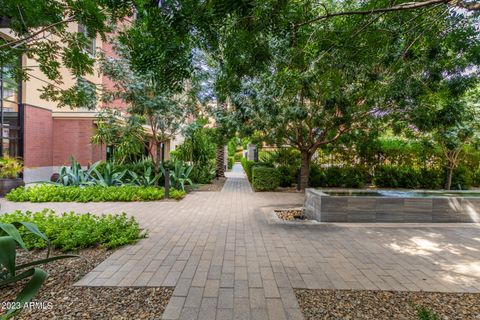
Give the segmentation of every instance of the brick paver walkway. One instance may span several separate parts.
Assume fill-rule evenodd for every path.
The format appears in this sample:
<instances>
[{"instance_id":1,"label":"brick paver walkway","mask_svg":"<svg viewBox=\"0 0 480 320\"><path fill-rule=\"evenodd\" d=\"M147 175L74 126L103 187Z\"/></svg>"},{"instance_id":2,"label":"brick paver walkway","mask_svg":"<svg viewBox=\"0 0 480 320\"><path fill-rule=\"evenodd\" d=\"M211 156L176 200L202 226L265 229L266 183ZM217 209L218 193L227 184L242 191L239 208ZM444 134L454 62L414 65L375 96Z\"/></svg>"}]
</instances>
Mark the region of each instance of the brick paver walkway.
<instances>
[{"instance_id":1,"label":"brick paver walkway","mask_svg":"<svg viewBox=\"0 0 480 320\"><path fill-rule=\"evenodd\" d=\"M23 209L35 210L47 207L61 211L70 210L99 213L124 211L137 217L141 225L149 229L149 237L132 246L121 248L81 280L77 285L102 286L175 286L174 294L164 314L164 319L303 319L292 288L317 288L443 291L462 292L480 292L480 230L478 225L424 225L408 226L399 224L383 225L318 225L304 226L267 223L267 216L274 207L302 205L303 196L296 193L253 193L238 163L234 168L221 192L198 192L190 194L180 202L58 204L15 204L2 200L2 212Z\"/></svg>"}]
</instances>

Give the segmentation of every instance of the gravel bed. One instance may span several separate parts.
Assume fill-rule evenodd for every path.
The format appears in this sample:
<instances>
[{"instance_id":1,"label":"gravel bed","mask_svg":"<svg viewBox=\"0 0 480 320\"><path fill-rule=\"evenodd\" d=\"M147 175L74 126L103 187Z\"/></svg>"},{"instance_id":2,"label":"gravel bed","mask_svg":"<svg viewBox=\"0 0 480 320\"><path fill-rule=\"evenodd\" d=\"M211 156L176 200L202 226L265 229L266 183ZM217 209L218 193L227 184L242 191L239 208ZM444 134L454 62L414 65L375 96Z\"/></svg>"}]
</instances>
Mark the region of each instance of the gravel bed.
<instances>
[{"instance_id":1,"label":"gravel bed","mask_svg":"<svg viewBox=\"0 0 480 320\"><path fill-rule=\"evenodd\" d=\"M305 219L303 210L293 209L281 209L279 210L274 210L278 217L281 219L286 221L303 220Z\"/></svg>"},{"instance_id":2,"label":"gravel bed","mask_svg":"<svg viewBox=\"0 0 480 320\"><path fill-rule=\"evenodd\" d=\"M414 292L373 291L365 290L317 290L295 289L295 293L306 320L315 319L418 319L418 308L423 308L436 314L439 319L458 319L466 320L480 319L480 293L448 293ZM436 319L434 318L422 318L426 319Z\"/></svg>"},{"instance_id":3,"label":"gravel bed","mask_svg":"<svg viewBox=\"0 0 480 320\"><path fill-rule=\"evenodd\" d=\"M69 259L56 261L41 267L48 272L49 276L34 301L42 304L45 308L26 308L14 319L130 319L159 319L163 312L173 292L173 288L113 287L76 287L72 285L110 255L112 251L99 248L82 250L77 253L86 258L88 262L82 259ZM0 295L0 302L14 301L15 296L23 286L18 285L2 288ZM18 262L22 262L45 257L45 251L33 251L29 253L19 251ZM53 252L55 256L62 252Z\"/></svg>"}]
</instances>

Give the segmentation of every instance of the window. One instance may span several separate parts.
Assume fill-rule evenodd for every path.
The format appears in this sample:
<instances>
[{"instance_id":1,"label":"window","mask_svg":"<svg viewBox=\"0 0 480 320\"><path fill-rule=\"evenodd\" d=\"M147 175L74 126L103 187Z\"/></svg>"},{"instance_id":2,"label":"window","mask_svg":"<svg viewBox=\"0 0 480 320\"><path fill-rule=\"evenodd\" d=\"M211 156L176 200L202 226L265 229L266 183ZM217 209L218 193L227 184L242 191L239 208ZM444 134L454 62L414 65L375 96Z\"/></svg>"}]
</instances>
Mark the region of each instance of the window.
<instances>
[{"instance_id":1,"label":"window","mask_svg":"<svg viewBox=\"0 0 480 320\"><path fill-rule=\"evenodd\" d=\"M95 37L91 37L88 32L86 27L81 24L79 24L78 27L78 32L84 34L88 41L88 43L85 48L85 51L91 55L94 56L96 51L96 39Z\"/></svg>"},{"instance_id":2,"label":"window","mask_svg":"<svg viewBox=\"0 0 480 320\"><path fill-rule=\"evenodd\" d=\"M0 156L4 156L8 155L14 157L20 156L20 146L21 140L20 133L19 108L19 100L18 91L19 83L12 77L9 67L4 66L0 68L0 142L1 140Z\"/></svg>"}]
</instances>

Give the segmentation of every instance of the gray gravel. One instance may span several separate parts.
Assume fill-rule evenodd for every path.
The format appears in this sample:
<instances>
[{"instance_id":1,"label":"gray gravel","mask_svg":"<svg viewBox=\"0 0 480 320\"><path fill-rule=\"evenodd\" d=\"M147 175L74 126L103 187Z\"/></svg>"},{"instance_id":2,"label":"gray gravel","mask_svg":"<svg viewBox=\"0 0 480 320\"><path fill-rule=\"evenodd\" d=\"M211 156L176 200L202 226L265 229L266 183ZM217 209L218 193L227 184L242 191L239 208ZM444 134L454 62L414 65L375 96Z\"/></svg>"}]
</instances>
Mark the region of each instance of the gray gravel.
<instances>
[{"instance_id":1,"label":"gray gravel","mask_svg":"<svg viewBox=\"0 0 480 320\"><path fill-rule=\"evenodd\" d=\"M393 319L418 319L417 312L417 307L423 307L437 314L440 319L449 319L476 320L480 319L480 293L442 293L420 292L402 292L355 290L317 290L295 289L295 293L306 320L313 319Z\"/></svg>"},{"instance_id":2,"label":"gray gravel","mask_svg":"<svg viewBox=\"0 0 480 320\"><path fill-rule=\"evenodd\" d=\"M104 249L97 248L82 250L78 253L87 258L90 263L77 259L60 260L42 267L50 274L46 282L34 301L42 303L45 308L26 308L15 319L121 319L159 319L163 312L173 292L173 288L162 288L102 287L74 287L73 284L111 254L111 252ZM5 288L0 292L0 302L13 301L16 293L22 288L18 285ZM44 257L45 252L31 252L30 257ZM19 261L27 260L25 253L18 251L21 255ZM55 251L55 255L60 253Z\"/></svg>"}]
</instances>

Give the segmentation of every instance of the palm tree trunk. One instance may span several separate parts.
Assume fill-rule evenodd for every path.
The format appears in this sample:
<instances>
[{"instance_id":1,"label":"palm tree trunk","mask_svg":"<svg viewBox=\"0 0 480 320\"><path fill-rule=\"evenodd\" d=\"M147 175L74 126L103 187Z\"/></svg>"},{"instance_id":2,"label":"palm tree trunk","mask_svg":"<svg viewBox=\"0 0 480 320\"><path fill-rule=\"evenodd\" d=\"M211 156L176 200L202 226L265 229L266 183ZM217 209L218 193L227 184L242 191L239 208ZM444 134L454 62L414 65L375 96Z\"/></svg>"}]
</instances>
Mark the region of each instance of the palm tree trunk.
<instances>
[{"instance_id":1,"label":"palm tree trunk","mask_svg":"<svg viewBox=\"0 0 480 320\"><path fill-rule=\"evenodd\" d=\"M216 177L225 177L224 173L225 171L224 162L225 164L225 150L223 145L217 145L216 160Z\"/></svg>"}]
</instances>

